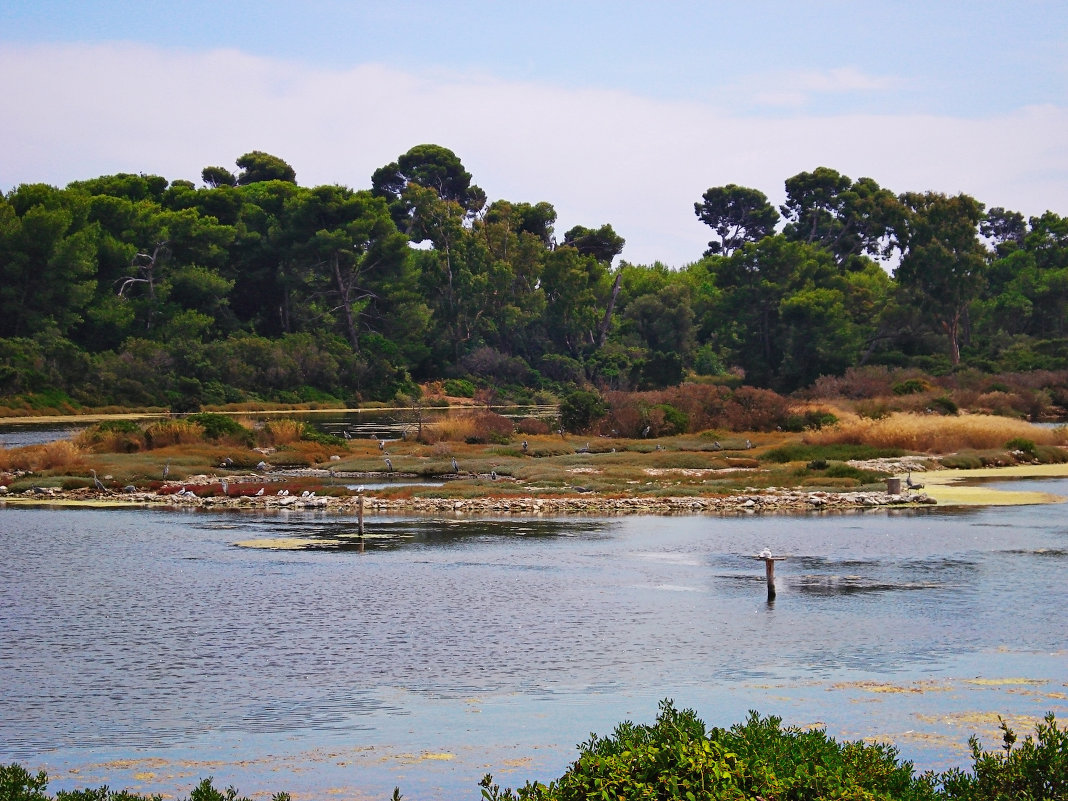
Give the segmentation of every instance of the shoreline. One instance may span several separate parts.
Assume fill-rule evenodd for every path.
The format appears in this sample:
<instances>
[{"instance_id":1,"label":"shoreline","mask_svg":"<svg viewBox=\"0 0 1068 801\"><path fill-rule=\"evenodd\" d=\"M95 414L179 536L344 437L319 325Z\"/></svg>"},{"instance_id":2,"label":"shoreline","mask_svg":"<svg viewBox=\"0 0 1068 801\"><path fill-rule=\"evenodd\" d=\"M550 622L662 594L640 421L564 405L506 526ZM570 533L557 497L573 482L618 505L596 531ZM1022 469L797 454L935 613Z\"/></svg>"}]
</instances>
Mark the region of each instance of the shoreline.
<instances>
[{"instance_id":1,"label":"shoreline","mask_svg":"<svg viewBox=\"0 0 1068 801\"><path fill-rule=\"evenodd\" d=\"M0 496L0 506L43 506L81 508L157 507L250 510L310 509L345 515L358 515L361 498L366 515L581 515L588 516L744 513L790 513L862 510L881 508L916 508L922 506L1002 506L1066 502L1068 498L1050 493L1021 490L1008 491L967 483L993 479L1068 478L1068 464L1041 464L967 470L954 469L926 471L920 474L922 487L895 494L884 491L837 491L777 488L720 495L648 496L588 494L529 494L471 498L383 497L372 494L294 496L241 494L233 495L178 493L178 484L162 492L151 491L117 492L83 488L67 491L48 489ZM180 487L206 487L220 482L216 475L189 476ZM263 476L251 474L226 477L231 486L265 481ZM271 476L284 479L288 474L279 471Z\"/></svg>"}]
</instances>

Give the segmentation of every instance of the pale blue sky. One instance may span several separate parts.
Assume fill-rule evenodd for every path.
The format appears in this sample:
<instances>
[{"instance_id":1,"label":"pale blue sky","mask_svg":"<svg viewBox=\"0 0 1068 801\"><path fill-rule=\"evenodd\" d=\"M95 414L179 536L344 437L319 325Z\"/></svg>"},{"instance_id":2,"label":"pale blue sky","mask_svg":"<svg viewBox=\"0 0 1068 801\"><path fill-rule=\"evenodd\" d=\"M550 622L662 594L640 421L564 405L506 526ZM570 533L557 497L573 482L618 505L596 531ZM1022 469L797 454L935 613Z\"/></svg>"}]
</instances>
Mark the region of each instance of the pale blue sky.
<instances>
[{"instance_id":1,"label":"pale blue sky","mask_svg":"<svg viewBox=\"0 0 1068 801\"><path fill-rule=\"evenodd\" d=\"M552 202L561 214L558 229L611 222L629 242L623 257L639 263L659 258L676 266L699 257L709 233L693 216L692 204L706 187L734 182L759 188L778 203L786 177L825 164L855 177L867 174L895 191L967 191L985 202L1036 214L1049 208L1068 215L1068 3L1062 2L415 2L77 2L7 0L0 8L0 64L8 78L0 87L0 189L36 179L57 184L114 171L150 172L195 180L205 164L228 165L251 148L269 150L293 163L301 183L337 182L365 188L372 170L422 141L453 148L492 198Z\"/></svg>"}]
</instances>

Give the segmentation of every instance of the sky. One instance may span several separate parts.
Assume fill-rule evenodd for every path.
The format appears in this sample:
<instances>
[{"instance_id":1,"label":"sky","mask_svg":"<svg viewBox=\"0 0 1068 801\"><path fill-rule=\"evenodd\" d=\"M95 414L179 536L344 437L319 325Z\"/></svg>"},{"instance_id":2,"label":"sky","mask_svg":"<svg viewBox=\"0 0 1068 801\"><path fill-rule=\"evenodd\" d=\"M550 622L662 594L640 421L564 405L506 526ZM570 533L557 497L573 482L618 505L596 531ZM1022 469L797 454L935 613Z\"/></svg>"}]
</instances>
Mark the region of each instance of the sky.
<instances>
[{"instance_id":1,"label":"sky","mask_svg":"<svg viewBox=\"0 0 1068 801\"><path fill-rule=\"evenodd\" d=\"M0 192L34 181L57 185L123 171L200 182L201 168L215 164L233 170L240 154L261 149L287 160L302 185L336 184L369 189L371 174L417 144L433 143L453 149L491 201L551 202L558 212L557 232L609 223L627 241L622 257L630 263L680 267L699 259L712 233L693 213L705 189L734 183L758 189L779 206L787 177L825 165L856 179L867 176L895 192L968 193L986 204L1037 216L1047 210L1068 216L1068 2L983 0L893 0L605 1L298 0L5 0L0 10Z\"/></svg>"}]
</instances>

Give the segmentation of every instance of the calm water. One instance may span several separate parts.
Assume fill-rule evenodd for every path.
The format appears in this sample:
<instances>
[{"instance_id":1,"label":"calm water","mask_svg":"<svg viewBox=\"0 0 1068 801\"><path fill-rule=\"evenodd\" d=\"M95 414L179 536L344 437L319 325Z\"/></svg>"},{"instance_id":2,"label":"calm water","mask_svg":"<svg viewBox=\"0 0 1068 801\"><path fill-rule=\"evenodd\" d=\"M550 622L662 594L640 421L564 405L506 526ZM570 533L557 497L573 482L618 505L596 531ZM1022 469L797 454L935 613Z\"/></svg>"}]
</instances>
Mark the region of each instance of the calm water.
<instances>
[{"instance_id":1,"label":"calm water","mask_svg":"<svg viewBox=\"0 0 1068 801\"><path fill-rule=\"evenodd\" d=\"M1068 715L1066 506L1059 505L966 511L933 510L796 517L701 517L480 521L373 518L361 543L352 521L308 513L236 515L205 512L0 509L0 760L48 770L55 790L101 784L183 796L206 775L249 794L284 789L299 797L386 798L396 784L408 798L478 798L476 782L487 771L504 785L559 775L591 731L606 733L621 719L652 720L661 697L695 709L709 724L730 725L753 708L797 725L822 724L836 737L891 739L922 768L966 764L962 749L972 731L991 732L990 715ZM791 557L777 566L779 597L767 604L762 564L747 557L765 547ZM284 537L307 541L310 550L274 551L236 546L239 541ZM1065 482L1043 482L1044 488L1067 495Z\"/></svg>"}]
</instances>

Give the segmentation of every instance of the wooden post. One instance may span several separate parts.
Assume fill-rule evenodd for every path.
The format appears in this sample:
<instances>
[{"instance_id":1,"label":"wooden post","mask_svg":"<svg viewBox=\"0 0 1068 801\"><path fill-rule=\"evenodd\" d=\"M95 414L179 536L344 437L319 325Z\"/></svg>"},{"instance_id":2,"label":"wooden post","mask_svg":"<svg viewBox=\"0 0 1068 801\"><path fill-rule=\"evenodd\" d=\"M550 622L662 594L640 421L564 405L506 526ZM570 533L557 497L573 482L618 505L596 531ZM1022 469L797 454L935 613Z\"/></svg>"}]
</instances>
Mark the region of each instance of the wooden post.
<instances>
[{"instance_id":1,"label":"wooden post","mask_svg":"<svg viewBox=\"0 0 1068 801\"><path fill-rule=\"evenodd\" d=\"M766 567L767 594L769 600L773 600L776 596L776 591L774 581L774 566L775 560L772 558L765 558L764 560Z\"/></svg>"},{"instance_id":2,"label":"wooden post","mask_svg":"<svg viewBox=\"0 0 1068 801\"><path fill-rule=\"evenodd\" d=\"M361 494L358 498L357 510L358 512L358 532L361 537L364 535L364 496Z\"/></svg>"}]
</instances>

